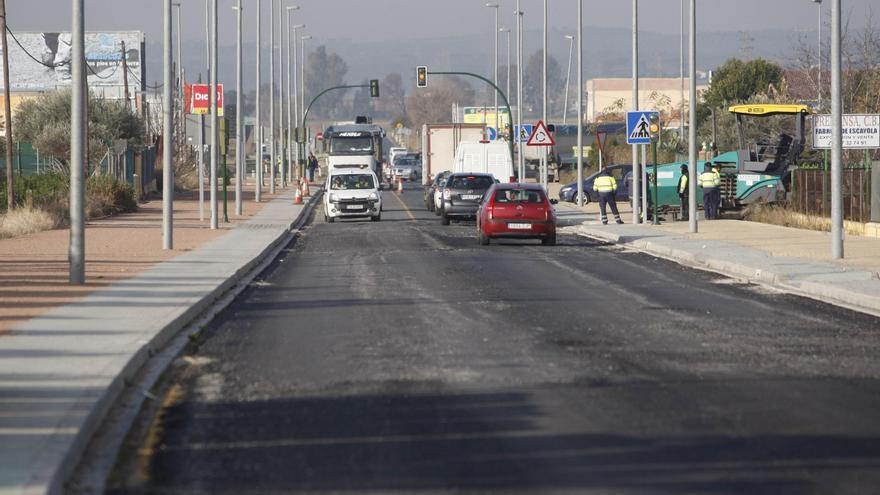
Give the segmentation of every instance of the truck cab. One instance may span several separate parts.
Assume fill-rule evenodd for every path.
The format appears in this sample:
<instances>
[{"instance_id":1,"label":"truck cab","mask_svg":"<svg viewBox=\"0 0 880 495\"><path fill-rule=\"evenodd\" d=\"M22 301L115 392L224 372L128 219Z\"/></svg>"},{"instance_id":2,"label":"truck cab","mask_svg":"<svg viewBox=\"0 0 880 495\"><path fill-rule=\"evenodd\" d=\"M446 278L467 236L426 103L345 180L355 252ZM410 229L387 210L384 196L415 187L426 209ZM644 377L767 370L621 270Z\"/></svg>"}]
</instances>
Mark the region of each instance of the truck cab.
<instances>
[{"instance_id":1,"label":"truck cab","mask_svg":"<svg viewBox=\"0 0 880 495\"><path fill-rule=\"evenodd\" d=\"M379 177L382 173L381 167L383 154L382 145L385 134L381 127L373 124L345 124L329 126L324 133L324 145L328 158L328 170L338 165L365 165Z\"/></svg>"}]
</instances>

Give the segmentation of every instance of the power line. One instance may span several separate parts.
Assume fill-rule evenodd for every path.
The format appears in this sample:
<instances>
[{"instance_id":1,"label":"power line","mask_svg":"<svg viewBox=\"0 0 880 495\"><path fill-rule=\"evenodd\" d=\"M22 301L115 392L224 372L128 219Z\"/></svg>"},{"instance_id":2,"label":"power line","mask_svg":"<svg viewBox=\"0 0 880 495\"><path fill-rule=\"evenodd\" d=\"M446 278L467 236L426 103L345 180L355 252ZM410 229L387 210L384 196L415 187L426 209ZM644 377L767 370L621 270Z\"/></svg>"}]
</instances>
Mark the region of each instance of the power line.
<instances>
[{"instance_id":1,"label":"power line","mask_svg":"<svg viewBox=\"0 0 880 495\"><path fill-rule=\"evenodd\" d=\"M43 62L39 60L30 53L19 41L12 30L10 30L7 23L7 32L11 35L13 39L19 47L27 56L37 63L46 67L52 69L64 66L70 64L70 59L58 64L48 64Z\"/></svg>"}]
</instances>

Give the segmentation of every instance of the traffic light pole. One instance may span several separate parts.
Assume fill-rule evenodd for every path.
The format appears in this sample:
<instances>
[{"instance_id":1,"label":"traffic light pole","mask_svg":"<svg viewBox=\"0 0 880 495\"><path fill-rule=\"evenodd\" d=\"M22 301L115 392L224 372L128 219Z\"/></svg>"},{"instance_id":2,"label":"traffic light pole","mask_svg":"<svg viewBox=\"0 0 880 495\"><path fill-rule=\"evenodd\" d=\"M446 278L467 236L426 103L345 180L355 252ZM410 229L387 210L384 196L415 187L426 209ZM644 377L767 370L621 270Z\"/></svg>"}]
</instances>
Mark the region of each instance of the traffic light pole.
<instances>
[{"instance_id":1,"label":"traffic light pole","mask_svg":"<svg viewBox=\"0 0 880 495\"><path fill-rule=\"evenodd\" d=\"M306 142L305 129L307 129L307 119L310 111L315 102L322 96L327 93L335 90L361 88L371 88L370 84L365 85L344 85L327 88L314 97L309 104L303 116L301 129L303 129L302 135L301 137L303 146L299 146L300 150L300 156L298 157L299 165L304 165L305 161Z\"/></svg>"},{"instance_id":2,"label":"traffic light pole","mask_svg":"<svg viewBox=\"0 0 880 495\"><path fill-rule=\"evenodd\" d=\"M441 72L427 71L427 74L432 75L453 75L474 77L484 82L494 88L497 93L501 96L508 113L508 133L509 137L508 141L510 157L512 163L514 162L513 139L513 131L510 120L512 116L510 105L506 95L500 89L498 86L488 79L477 74L466 72ZM521 181L524 178L520 178Z\"/></svg>"}]
</instances>

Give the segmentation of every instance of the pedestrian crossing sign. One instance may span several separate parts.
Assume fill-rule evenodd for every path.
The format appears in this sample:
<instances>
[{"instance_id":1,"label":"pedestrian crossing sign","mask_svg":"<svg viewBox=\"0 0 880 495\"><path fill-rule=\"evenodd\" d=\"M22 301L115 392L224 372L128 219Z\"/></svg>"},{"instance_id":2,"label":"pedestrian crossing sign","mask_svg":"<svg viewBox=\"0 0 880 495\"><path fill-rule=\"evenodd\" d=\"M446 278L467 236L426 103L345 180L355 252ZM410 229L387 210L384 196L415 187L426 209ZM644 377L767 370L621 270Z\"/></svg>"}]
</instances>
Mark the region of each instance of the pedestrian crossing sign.
<instances>
[{"instance_id":1,"label":"pedestrian crossing sign","mask_svg":"<svg viewBox=\"0 0 880 495\"><path fill-rule=\"evenodd\" d=\"M657 136L659 129L659 112L650 112L636 111L634 112L627 112L627 144L650 144Z\"/></svg>"}]
</instances>

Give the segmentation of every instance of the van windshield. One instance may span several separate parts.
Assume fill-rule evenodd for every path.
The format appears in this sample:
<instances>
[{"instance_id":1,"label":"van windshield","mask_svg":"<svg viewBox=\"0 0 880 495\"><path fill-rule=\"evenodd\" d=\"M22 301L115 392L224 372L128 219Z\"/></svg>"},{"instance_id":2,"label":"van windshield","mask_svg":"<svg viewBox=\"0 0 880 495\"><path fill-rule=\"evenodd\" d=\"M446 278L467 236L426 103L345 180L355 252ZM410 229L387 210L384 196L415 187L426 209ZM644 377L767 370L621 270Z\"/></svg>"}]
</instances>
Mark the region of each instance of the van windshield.
<instances>
[{"instance_id":1,"label":"van windshield","mask_svg":"<svg viewBox=\"0 0 880 495\"><path fill-rule=\"evenodd\" d=\"M372 174L352 174L350 175L340 175L334 176L331 180L331 190L347 190L352 189L356 190L371 189L375 189L375 185Z\"/></svg>"}]
</instances>

